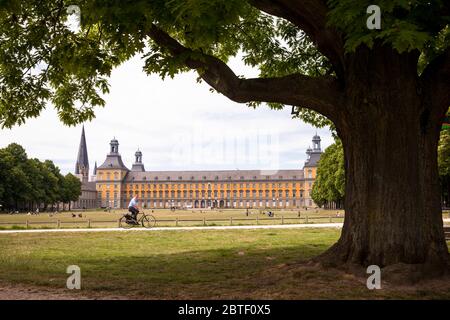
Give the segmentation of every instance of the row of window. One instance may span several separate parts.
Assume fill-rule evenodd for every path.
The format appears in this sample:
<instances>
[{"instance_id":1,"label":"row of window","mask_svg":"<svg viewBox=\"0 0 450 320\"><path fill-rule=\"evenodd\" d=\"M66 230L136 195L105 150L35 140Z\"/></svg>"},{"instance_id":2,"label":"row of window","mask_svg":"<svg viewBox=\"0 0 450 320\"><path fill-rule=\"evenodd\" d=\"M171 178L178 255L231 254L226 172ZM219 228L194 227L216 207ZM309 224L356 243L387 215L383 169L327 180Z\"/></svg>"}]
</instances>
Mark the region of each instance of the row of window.
<instances>
[{"instance_id":1,"label":"row of window","mask_svg":"<svg viewBox=\"0 0 450 320\"><path fill-rule=\"evenodd\" d=\"M241 183L242 184L207 184L184 184L179 186L185 189L189 188L192 189L203 189L208 188L208 190L220 188L238 188L236 187L245 188L254 188L258 187L260 188L267 187L265 188L274 187L283 188L281 187L289 188L291 184L293 189L298 187L303 188L304 184L303 182L298 184L294 182L294 183L282 183L274 184L276 183L268 184L270 183L261 184L263 183L255 184L256 183L251 184L249 183L245 184ZM174 184L156 184L150 185L140 184L135 184L131 185L127 185L127 189L131 191L131 189L135 190L140 189L144 189L147 185L147 189L177 189L178 185ZM311 188L313 182L307 182L307 187ZM118 184L112 184L116 190L118 188ZM108 190L111 184L105 184L105 185ZM98 187L101 188L103 184L98 184Z\"/></svg>"},{"instance_id":2,"label":"row of window","mask_svg":"<svg viewBox=\"0 0 450 320\"><path fill-rule=\"evenodd\" d=\"M185 191L171 192L166 191L141 192L137 194L141 198L151 198L149 197L158 198L188 198L210 197L214 196L214 198L220 197L224 199L225 195L228 199L232 196L234 198L252 198L250 197L256 198L258 195L260 199L264 196L266 198L273 197L271 198L279 197L277 198L290 197L295 198L299 195L301 199L306 195L307 197L308 193L302 191L298 194L294 191L292 193L288 190L284 191L278 191L272 190L272 193L267 190L265 192L261 191L258 192L254 191L252 192L248 191L244 193L243 191L239 192L233 191L232 193L229 191L225 192L221 191L220 193L216 191L213 192L209 191L208 192L204 191L188 191L190 192ZM127 196L131 199L136 193L130 192ZM113 198L116 199L118 198L118 193L114 191ZM110 192L106 192L106 199L110 199ZM102 198L102 194L103 193L99 192L97 197ZM126 198L128 193L123 193L123 197Z\"/></svg>"},{"instance_id":3,"label":"row of window","mask_svg":"<svg viewBox=\"0 0 450 320\"><path fill-rule=\"evenodd\" d=\"M173 206L199 208L215 207L224 208L264 208L277 207L281 208L288 207L313 206L313 201L309 199L307 200L301 200L296 203L296 200L290 201L240 201L210 200L180 201L169 200L161 201L154 201L148 200L143 202L143 208L169 208ZM107 206L111 206L118 208L119 201L102 201L100 205ZM123 207L127 207L128 203L126 199L123 203Z\"/></svg>"},{"instance_id":4,"label":"row of window","mask_svg":"<svg viewBox=\"0 0 450 320\"><path fill-rule=\"evenodd\" d=\"M120 176L118 172L115 172L112 174L108 172L104 175L101 171L98 176L99 180L103 180L104 178L107 180L111 180L111 176L112 177L116 180L120 180ZM169 176L161 179L157 176L152 179L153 180L163 180L172 181L173 179ZM293 176L289 177L278 176L279 181L280 180L287 179L297 179L297 176ZM310 168L307 172L307 176L308 178L312 178L312 171ZM269 176L265 176L266 181L267 180L273 179L276 177ZM248 176L247 179L244 176L240 176L240 180L249 180ZM201 180L197 178L191 175L190 180ZM261 177L253 176L253 180L261 179ZM202 176L202 180L207 180L207 176ZM219 176L215 176L214 180L220 180ZM177 180L183 180L183 177L179 176ZM228 180L232 180L234 179L230 176L229 175ZM146 178L144 175L143 180L147 180L147 176Z\"/></svg>"}]
</instances>

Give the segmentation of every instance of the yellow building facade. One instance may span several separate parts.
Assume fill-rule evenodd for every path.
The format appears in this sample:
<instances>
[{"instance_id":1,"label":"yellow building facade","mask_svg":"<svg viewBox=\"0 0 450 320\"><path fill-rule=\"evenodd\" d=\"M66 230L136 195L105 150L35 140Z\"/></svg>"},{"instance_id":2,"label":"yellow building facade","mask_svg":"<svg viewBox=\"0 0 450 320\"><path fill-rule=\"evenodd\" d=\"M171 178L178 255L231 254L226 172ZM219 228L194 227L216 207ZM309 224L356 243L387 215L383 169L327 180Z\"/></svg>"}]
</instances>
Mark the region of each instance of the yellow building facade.
<instances>
[{"instance_id":1,"label":"yellow building facade","mask_svg":"<svg viewBox=\"0 0 450 320\"><path fill-rule=\"evenodd\" d=\"M100 207L127 208L129 202L134 195L138 195L141 206L145 208L169 208L173 207L182 208L299 208L316 206L310 196L313 184L316 177L317 165L321 154L320 137L316 135L312 139L313 147L306 150L308 157L302 169L282 170L267 172L259 170L229 170L207 171L146 171L142 159L142 151L135 152L135 162L130 170L124 165L119 152L119 142L114 138L110 144L110 152L102 165L96 169L96 179L97 197Z\"/></svg>"}]
</instances>

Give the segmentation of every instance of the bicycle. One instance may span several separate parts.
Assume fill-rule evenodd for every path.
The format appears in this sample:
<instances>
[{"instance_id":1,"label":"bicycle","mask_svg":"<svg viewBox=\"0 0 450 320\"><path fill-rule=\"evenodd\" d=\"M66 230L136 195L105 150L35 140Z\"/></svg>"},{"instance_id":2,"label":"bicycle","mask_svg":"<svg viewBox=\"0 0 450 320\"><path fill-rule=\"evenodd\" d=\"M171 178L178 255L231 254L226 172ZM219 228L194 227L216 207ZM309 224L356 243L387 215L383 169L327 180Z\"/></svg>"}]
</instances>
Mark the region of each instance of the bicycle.
<instances>
[{"instance_id":1,"label":"bicycle","mask_svg":"<svg viewBox=\"0 0 450 320\"><path fill-rule=\"evenodd\" d=\"M156 219L153 215L147 214L143 212L139 212L137 215L138 219L134 220L129 213L126 213L120 218L119 223L120 227L128 229L137 226L141 225L146 228L150 228L154 227L156 223Z\"/></svg>"}]
</instances>

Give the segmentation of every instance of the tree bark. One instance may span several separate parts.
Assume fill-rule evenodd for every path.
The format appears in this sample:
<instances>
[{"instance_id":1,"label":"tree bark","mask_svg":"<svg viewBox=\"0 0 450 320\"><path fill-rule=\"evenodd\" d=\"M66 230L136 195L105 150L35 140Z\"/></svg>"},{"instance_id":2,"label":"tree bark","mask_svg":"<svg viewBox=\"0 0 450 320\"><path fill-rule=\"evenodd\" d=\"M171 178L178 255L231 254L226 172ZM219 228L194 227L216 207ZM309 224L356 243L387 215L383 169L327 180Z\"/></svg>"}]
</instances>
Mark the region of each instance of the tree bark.
<instances>
[{"instance_id":1,"label":"tree bark","mask_svg":"<svg viewBox=\"0 0 450 320\"><path fill-rule=\"evenodd\" d=\"M349 71L347 96L348 108L337 125L338 133L343 142L345 158L346 184L345 208L346 215L340 240L319 258L322 262L337 264L377 265L381 267L401 263L413 265L428 275L440 275L449 271L449 255L444 236L437 162L437 148L441 124L431 122L434 112L422 95L415 66L417 57L413 54L397 54L390 50L381 48L372 52L360 50L348 64Z\"/></svg>"}]
</instances>

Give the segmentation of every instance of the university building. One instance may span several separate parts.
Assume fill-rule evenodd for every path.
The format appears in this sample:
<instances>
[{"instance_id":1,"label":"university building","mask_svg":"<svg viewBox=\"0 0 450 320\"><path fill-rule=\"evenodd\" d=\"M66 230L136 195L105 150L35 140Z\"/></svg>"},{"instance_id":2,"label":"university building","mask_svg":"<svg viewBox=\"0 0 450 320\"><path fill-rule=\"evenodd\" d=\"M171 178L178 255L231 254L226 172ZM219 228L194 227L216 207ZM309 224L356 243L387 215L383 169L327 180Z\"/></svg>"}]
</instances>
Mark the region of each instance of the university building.
<instances>
[{"instance_id":1,"label":"university building","mask_svg":"<svg viewBox=\"0 0 450 320\"><path fill-rule=\"evenodd\" d=\"M142 152L138 150L135 154L135 162L129 170L123 162L119 150L119 142L114 138L110 143L110 151L103 164L96 168L93 179L96 185L98 207L126 208L132 197L137 193L141 204L144 208L169 208L173 207L184 208L299 208L316 206L310 196L316 173L318 161L322 152L320 144L321 140L319 136L315 135L312 140L313 148L307 148L307 159L302 169L284 170L279 170L274 174L269 175L259 170L228 170L206 171L145 171Z\"/></svg>"}]
</instances>

